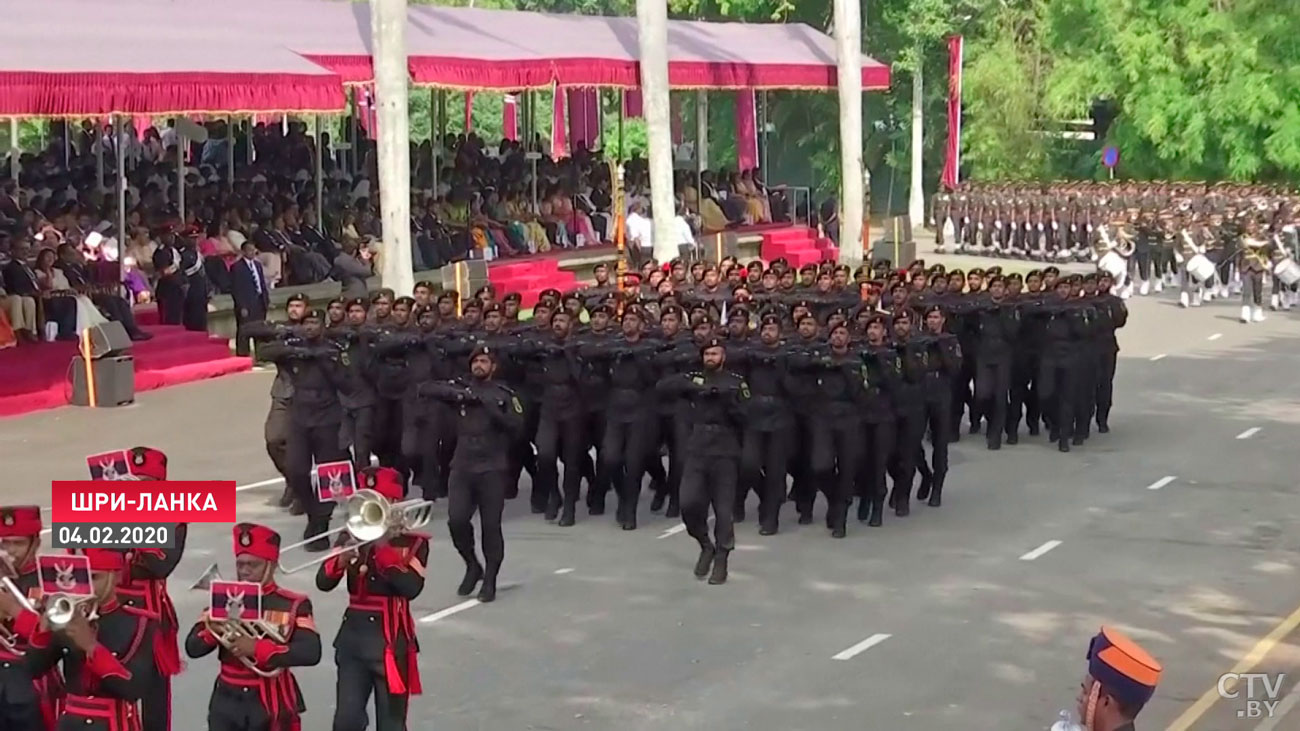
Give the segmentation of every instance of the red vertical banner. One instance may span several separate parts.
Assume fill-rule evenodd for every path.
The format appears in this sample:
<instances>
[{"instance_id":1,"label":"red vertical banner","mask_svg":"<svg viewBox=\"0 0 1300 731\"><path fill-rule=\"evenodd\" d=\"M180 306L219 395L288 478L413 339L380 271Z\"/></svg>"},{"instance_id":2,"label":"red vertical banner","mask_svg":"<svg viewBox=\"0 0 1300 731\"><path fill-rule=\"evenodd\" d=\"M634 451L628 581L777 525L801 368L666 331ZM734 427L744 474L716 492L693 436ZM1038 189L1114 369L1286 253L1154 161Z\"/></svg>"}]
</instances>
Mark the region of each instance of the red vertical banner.
<instances>
[{"instance_id":1,"label":"red vertical banner","mask_svg":"<svg viewBox=\"0 0 1300 731\"><path fill-rule=\"evenodd\" d=\"M519 98L517 94L508 93L504 95L502 111L503 110L502 126L504 138L513 142L518 140L518 100Z\"/></svg>"},{"instance_id":2,"label":"red vertical banner","mask_svg":"<svg viewBox=\"0 0 1300 731\"><path fill-rule=\"evenodd\" d=\"M594 88L572 88L565 91L568 121L568 144L575 149L580 145L590 150L599 133L598 108L598 91Z\"/></svg>"},{"instance_id":3,"label":"red vertical banner","mask_svg":"<svg viewBox=\"0 0 1300 731\"><path fill-rule=\"evenodd\" d=\"M466 91L464 98L464 132L467 135L473 132L473 107L474 91Z\"/></svg>"},{"instance_id":4,"label":"red vertical banner","mask_svg":"<svg viewBox=\"0 0 1300 731\"><path fill-rule=\"evenodd\" d=\"M948 133L944 165L940 181L943 187L950 190L956 188L959 182L962 119L961 111L963 52L963 36L952 36L949 40L949 93L947 114L948 118Z\"/></svg>"},{"instance_id":5,"label":"red vertical banner","mask_svg":"<svg viewBox=\"0 0 1300 731\"><path fill-rule=\"evenodd\" d=\"M553 93L553 109L551 131L551 159L557 160L568 156L565 125L566 115L565 92L560 87L556 86Z\"/></svg>"},{"instance_id":6,"label":"red vertical banner","mask_svg":"<svg viewBox=\"0 0 1300 731\"><path fill-rule=\"evenodd\" d=\"M751 88L737 91L735 108L738 170L749 170L758 167L757 126L755 91Z\"/></svg>"},{"instance_id":7,"label":"red vertical banner","mask_svg":"<svg viewBox=\"0 0 1300 731\"><path fill-rule=\"evenodd\" d=\"M623 109L625 118L631 119L643 117L643 97L640 88L629 88L625 90L623 97Z\"/></svg>"}]
</instances>

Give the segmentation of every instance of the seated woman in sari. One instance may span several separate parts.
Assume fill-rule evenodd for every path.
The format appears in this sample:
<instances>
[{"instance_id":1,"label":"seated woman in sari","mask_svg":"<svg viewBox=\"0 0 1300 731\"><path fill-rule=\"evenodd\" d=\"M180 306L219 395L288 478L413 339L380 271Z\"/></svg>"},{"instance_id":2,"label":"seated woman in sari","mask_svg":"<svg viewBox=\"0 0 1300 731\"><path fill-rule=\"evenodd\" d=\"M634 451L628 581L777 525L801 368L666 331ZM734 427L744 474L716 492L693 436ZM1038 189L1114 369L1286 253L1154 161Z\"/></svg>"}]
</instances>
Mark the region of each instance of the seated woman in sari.
<instances>
[{"instance_id":1,"label":"seated woman in sari","mask_svg":"<svg viewBox=\"0 0 1300 731\"><path fill-rule=\"evenodd\" d=\"M454 236L468 236L473 250L482 251L488 247L488 235L482 226L476 225L473 221L474 215L471 207L469 193L463 188L458 187L453 189L448 199L443 205L440 217L443 222L451 231Z\"/></svg>"},{"instance_id":2,"label":"seated woman in sari","mask_svg":"<svg viewBox=\"0 0 1300 731\"><path fill-rule=\"evenodd\" d=\"M523 231L528 250L534 253L549 251L551 247L546 231L522 194L516 190L508 193L504 205L506 217L512 224L519 227Z\"/></svg>"},{"instance_id":3,"label":"seated woman in sari","mask_svg":"<svg viewBox=\"0 0 1300 731\"><path fill-rule=\"evenodd\" d=\"M552 242L553 246L561 248L568 248L571 241L566 219L555 203L555 199L558 194L558 189L553 187L547 191L546 196L540 200L538 215L540 221L546 230L549 238Z\"/></svg>"},{"instance_id":4,"label":"seated woman in sari","mask_svg":"<svg viewBox=\"0 0 1300 731\"><path fill-rule=\"evenodd\" d=\"M503 233L505 238L505 246L499 246L500 253L515 255L526 254L530 251L526 231L522 224L512 219L500 193L494 189L489 189L481 210L496 229Z\"/></svg>"},{"instance_id":5,"label":"seated woman in sari","mask_svg":"<svg viewBox=\"0 0 1300 731\"><path fill-rule=\"evenodd\" d=\"M569 223L570 229L575 232L574 240L575 246L585 246L598 245L602 242L595 232L591 219L586 213L574 206L572 192L566 188L560 188L552 200L553 210L558 210L559 214Z\"/></svg>"},{"instance_id":6,"label":"seated woman in sari","mask_svg":"<svg viewBox=\"0 0 1300 731\"><path fill-rule=\"evenodd\" d=\"M729 196L737 197L744 203L746 214L746 223L761 223L765 221L764 214L764 207L761 201L749 193L741 178L740 173L733 173L729 178Z\"/></svg>"},{"instance_id":7,"label":"seated woman in sari","mask_svg":"<svg viewBox=\"0 0 1300 731\"><path fill-rule=\"evenodd\" d=\"M483 230L490 244L495 245L497 256L508 256L516 253L516 249L509 239L505 222L497 220L491 215L496 198L495 190L487 189L486 194L477 197L473 205L471 221L475 227Z\"/></svg>"},{"instance_id":8,"label":"seated woman in sari","mask_svg":"<svg viewBox=\"0 0 1300 731\"><path fill-rule=\"evenodd\" d=\"M762 216L759 222L767 223L773 221L770 201L765 188L755 179L753 170L745 170L740 174L739 187L747 200L758 201Z\"/></svg>"}]
</instances>

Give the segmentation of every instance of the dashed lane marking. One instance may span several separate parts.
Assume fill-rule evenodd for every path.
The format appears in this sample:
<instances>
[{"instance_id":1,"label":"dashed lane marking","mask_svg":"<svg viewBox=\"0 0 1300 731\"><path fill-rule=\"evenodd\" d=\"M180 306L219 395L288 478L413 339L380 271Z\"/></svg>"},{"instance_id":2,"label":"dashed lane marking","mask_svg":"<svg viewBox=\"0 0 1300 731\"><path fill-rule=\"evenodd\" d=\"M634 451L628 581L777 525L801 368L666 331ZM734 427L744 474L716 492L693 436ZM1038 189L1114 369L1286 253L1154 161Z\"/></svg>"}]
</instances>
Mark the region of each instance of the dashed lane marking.
<instances>
[{"instance_id":1,"label":"dashed lane marking","mask_svg":"<svg viewBox=\"0 0 1300 731\"><path fill-rule=\"evenodd\" d=\"M1176 476L1165 476L1158 480L1147 486L1147 490L1159 490L1173 482L1177 479Z\"/></svg>"},{"instance_id":2,"label":"dashed lane marking","mask_svg":"<svg viewBox=\"0 0 1300 731\"><path fill-rule=\"evenodd\" d=\"M561 568L554 571L553 573L557 575L564 575L575 572L575 568Z\"/></svg>"},{"instance_id":3,"label":"dashed lane marking","mask_svg":"<svg viewBox=\"0 0 1300 731\"><path fill-rule=\"evenodd\" d=\"M1214 341L1219 339L1222 337L1222 333L1215 333L1207 337L1207 341Z\"/></svg>"},{"instance_id":4,"label":"dashed lane marking","mask_svg":"<svg viewBox=\"0 0 1300 731\"><path fill-rule=\"evenodd\" d=\"M1034 561L1063 543L1059 540L1051 540L1046 542L1037 548L1021 556L1019 560L1026 561Z\"/></svg>"},{"instance_id":5,"label":"dashed lane marking","mask_svg":"<svg viewBox=\"0 0 1300 731\"><path fill-rule=\"evenodd\" d=\"M476 599L472 599L444 609L421 618L419 622L423 624L431 624L480 605L480 601Z\"/></svg>"},{"instance_id":6,"label":"dashed lane marking","mask_svg":"<svg viewBox=\"0 0 1300 731\"><path fill-rule=\"evenodd\" d=\"M686 530L686 526L683 524L679 524L663 531L656 539L664 539L680 533Z\"/></svg>"},{"instance_id":7,"label":"dashed lane marking","mask_svg":"<svg viewBox=\"0 0 1300 731\"><path fill-rule=\"evenodd\" d=\"M1167 357L1167 354L1162 353L1154 356L1150 358L1150 361L1155 362L1163 359Z\"/></svg>"},{"instance_id":8,"label":"dashed lane marking","mask_svg":"<svg viewBox=\"0 0 1300 731\"><path fill-rule=\"evenodd\" d=\"M1261 431L1261 427L1252 427L1242 432L1236 436L1236 439L1241 440L1249 439Z\"/></svg>"},{"instance_id":9,"label":"dashed lane marking","mask_svg":"<svg viewBox=\"0 0 1300 731\"><path fill-rule=\"evenodd\" d=\"M286 480L282 477L278 477L269 479L244 485L236 486L236 492L241 492L274 485L283 484Z\"/></svg>"},{"instance_id":10,"label":"dashed lane marking","mask_svg":"<svg viewBox=\"0 0 1300 731\"><path fill-rule=\"evenodd\" d=\"M873 635L833 656L833 660L847 661L890 638L893 635L887 634L879 633Z\"/></svg>"}]
</instances>

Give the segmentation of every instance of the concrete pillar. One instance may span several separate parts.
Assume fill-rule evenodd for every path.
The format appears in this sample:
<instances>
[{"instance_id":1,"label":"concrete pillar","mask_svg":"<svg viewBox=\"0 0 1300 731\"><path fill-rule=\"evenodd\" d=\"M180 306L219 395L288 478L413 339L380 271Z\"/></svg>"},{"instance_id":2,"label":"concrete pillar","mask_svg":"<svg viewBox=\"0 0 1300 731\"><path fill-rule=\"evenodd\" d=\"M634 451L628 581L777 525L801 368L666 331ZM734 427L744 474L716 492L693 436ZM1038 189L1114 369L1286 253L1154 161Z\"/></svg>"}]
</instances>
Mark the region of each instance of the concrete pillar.
<instances>
[{"instance_id":1,"label":"concrete pillar","mask_svg":"<svg viewBox=\"0 0 1300 731\"><path fill-rule=\"evenodd\" d=\"M648 145L648 155L654 240L653 257L662 263L678 256L677 246L672 238L674 215L673 164L667 52L667 3L663 0L637 0L637 10L641 81Z\"/></svg>"},{"instance_id":2,"label":"concrete pillar","mask_svg":"<svg viewBox=\"0 0 1300 731\"><path fill-rule=\"evenodd\" d=\"M856 265L863 260L864 189L862 152L863 142L861 59L861 8L858 0L834 0L834 36L837 53L837 77L839 104L841 167L840 225L839 253L841 262Z\"/></svg>"},{"instance_id":3,"label":"concrete pillar","mask_svg":"<svg viewBox=\"0 0 1300 731\"><path fill-rule=\"evenodd\" d=\"M401 295L407 295L413 290L414 280L410 234L410 183L408 85L409 81L405 36L406 0L371 0L372 44L374 51L378 171L383 239L381 283Z\"/></svg>"},{"instance_id":4,"label":"concrete pillar","mask_svg":"<svg viewBox=\"0 0 1300 731\"><path fill-rule=\"evenodd\" d=\"M924 121L923 112L923 84L922 59L918 53L917 67L913 73L912 96L911 133L910 188L908 213L913 226L923 225L925 221L925 210L923 186L923 156L924 142L923 125Z\"/></svg>"}]
</instances>

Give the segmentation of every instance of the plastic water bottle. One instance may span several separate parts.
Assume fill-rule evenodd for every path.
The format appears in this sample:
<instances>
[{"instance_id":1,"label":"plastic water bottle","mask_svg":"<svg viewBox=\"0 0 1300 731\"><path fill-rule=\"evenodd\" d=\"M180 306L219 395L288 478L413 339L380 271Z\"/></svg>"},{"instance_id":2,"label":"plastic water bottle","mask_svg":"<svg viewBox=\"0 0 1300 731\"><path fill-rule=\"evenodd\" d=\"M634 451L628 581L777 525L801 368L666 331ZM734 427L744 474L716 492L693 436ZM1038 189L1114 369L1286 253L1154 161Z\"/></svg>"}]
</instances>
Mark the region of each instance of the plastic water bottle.
<instances>
[{"instance_id":1,"label":"plastic water bottle","mask_svg":"<svg viewBox=\"0 0 1300 731\"><path fill-rule=\"evenodd\" d=\"M1058 720L1051 726L1050 731L1088 731L1076 718L1074 712L1065 710L1059 712Z\"/></svg>"}]
</instances>

